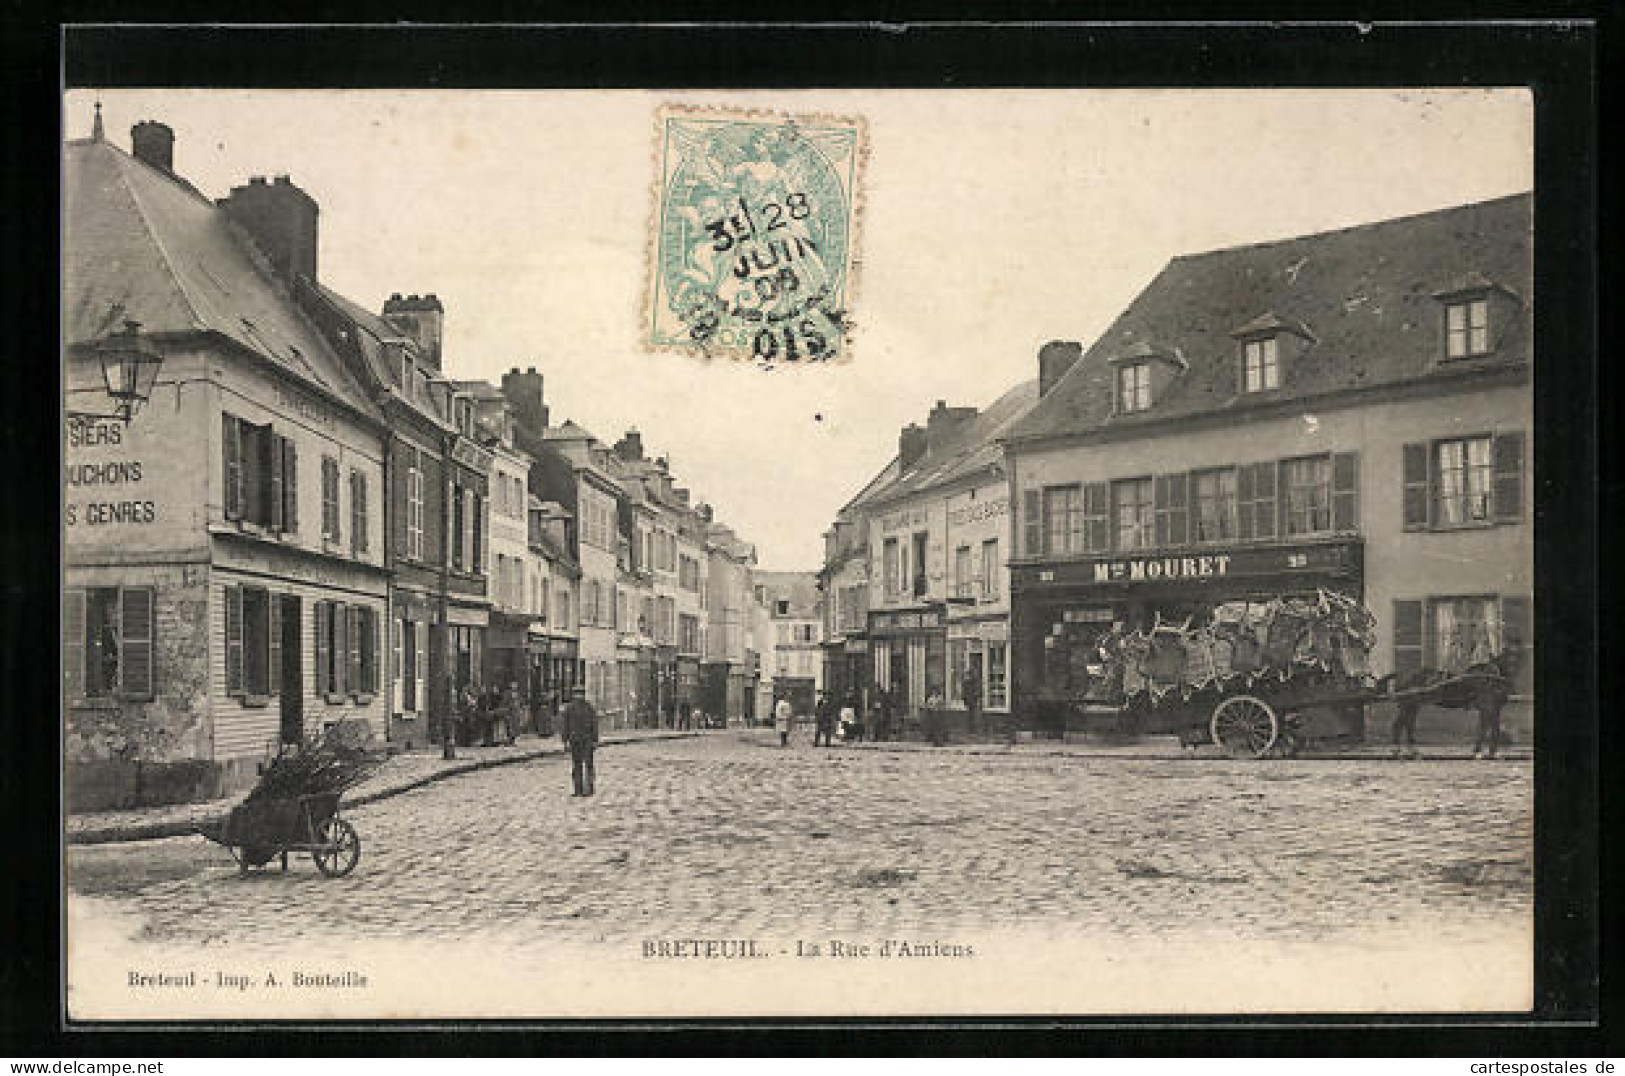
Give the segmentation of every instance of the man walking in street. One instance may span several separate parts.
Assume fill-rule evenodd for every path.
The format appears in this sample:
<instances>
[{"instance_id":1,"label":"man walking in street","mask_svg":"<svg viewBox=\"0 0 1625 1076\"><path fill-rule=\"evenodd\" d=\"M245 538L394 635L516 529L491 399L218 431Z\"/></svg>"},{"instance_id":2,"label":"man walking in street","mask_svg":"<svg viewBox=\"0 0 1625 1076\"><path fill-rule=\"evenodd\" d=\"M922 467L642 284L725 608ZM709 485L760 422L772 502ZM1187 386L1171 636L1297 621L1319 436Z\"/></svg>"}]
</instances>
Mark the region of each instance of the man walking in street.
<instances>
[{"instance_id":1,"label":"man walking in street","mask_svg":"<svg viewBox=\"0 0 1625 1076\"><path fill-rule=\"evenodd\" d=\"M781 747L788 747L793 718L793 709L788 697L781 697L776 704L774 710L775 728L780 737Z\"/></svg>"},{"instance_id":2,"label":"man walking in street","mask_svg":"<svg viewBox=\"0 0 1625 1076\"><path fill-rule=\"evenodd\" d=\"M574 796L592 796L594 792L594 753L598 738L598 715L586 698L584 686L576 686L572 692L572 698L565 708L563 718L563 736L571 754Z\"/></svg>"},{"instance_id":3,"label":"man walking in street","mask_svg":"<svg viewBox=\"0 0 1625 1076\"><path fill-rule=\"evenodd\" d=\"M818 746L821 737L825 747L832 747L835 718L834 704L827 692L820 692L816 703L815 712L816 721L814 747Z\"/></svg>"}]
</instances>

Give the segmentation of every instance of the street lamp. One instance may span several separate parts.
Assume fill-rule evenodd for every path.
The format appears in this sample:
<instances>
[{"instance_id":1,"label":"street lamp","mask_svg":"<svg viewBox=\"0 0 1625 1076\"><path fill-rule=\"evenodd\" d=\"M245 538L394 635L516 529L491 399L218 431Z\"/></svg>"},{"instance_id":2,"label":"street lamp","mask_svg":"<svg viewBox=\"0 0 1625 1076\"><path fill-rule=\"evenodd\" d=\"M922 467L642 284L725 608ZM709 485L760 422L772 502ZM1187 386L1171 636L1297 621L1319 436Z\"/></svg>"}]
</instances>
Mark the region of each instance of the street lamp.
<instances>
[{"instance_id":1,"label":"street lamp","mask_svg":"<svg viewBox=\"0 0 1625 1076\"><path fill-rule=\"evenodd\" d=\"M106 394L114 401L114 410L111 414L68 410L68 417L75 419L119 418L128 423L140 405L149 398L164 357L141 338L139 321L126 320L122 330L108 335L93 347L101 366Z\"/></svg>"}]
</instances>

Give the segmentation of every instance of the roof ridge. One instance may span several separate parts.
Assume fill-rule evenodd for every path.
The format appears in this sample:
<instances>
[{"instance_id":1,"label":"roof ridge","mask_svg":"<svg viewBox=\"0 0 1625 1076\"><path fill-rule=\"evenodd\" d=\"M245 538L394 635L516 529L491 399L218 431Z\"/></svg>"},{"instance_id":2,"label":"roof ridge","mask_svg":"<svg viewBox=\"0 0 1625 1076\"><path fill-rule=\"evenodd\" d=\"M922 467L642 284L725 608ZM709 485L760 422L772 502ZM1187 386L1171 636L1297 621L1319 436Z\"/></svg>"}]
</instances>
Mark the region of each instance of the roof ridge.
<instances>
[{"instance_id":1,"label":"roof ridge","mask_svg":"<svg viewBox=\"0 0 1625 1076\"><path fill-rule=\"evenodd\" d=\"M1246 250L1254 250L1316 240L1363 230L1382 228L1390 225L1411 224L1420 218L1443 215L1533 197L1533 191L1523 191L1473 202L1459 203L1403 215L1297 234L1276 239L1236 244L1199 251L1178 253L1170 257L1168 265L1178 261L1191 261Z\"/></svg>"}]
</instances>

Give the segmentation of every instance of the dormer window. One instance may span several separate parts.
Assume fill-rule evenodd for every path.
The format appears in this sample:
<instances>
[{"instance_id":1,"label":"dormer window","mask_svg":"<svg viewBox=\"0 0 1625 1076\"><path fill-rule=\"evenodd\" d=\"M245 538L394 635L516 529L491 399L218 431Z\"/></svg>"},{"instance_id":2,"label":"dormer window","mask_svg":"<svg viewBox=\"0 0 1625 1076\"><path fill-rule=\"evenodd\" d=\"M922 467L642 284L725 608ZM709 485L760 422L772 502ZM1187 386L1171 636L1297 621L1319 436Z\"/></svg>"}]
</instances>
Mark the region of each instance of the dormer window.
<instances>
[{"instance_id":1,"label":"dormer window","mask_svg":"<svg viewBox=\"0 0 1625 1076\"><path fill-rule=\"evenodd\" d=\"M1117 369L1118 403L1118 413L1133 413L1148 410L1151 404L1151 372L1150 363L1141 361L1122 365Z\"/></svg>"},{"instance_id":2,"label":"dormer window","mask_svg":"<svg viewBox=\"0 0 1625 1076\"><path fill-rule=\"evenodd\" d=\"M1250 393L1278 388L1280 383L1278 339L1273 335L1243 342L1243 390Z\"/></svg>"},{"instance_id":3,"label":"dormer window","mask_svg":"<svg viewBox=\"0 0 1625 1076\"><path fill-rule=\"evenodd\" d=\"M1446 302L1445 307L1445 355L1450 359L1477 357L1489 354L1489 303L1485 297Z\"/></svg>"},{"instance_id":4,"label":"dormer window","mask_svg":"<svg viewBox=\"0 0 1625 1076\"><path fill-rule=\"evenodd\" d=\"M1161 398L1177 377L1188 368L1188 363L1178 349L1168 349L1143 340L1134 343L1105 359L1113 369L1114 382L1112 405L1114 414L1121 415L1143 412L1150 409L1154 399Z\"/></svg>"}]
</instances>

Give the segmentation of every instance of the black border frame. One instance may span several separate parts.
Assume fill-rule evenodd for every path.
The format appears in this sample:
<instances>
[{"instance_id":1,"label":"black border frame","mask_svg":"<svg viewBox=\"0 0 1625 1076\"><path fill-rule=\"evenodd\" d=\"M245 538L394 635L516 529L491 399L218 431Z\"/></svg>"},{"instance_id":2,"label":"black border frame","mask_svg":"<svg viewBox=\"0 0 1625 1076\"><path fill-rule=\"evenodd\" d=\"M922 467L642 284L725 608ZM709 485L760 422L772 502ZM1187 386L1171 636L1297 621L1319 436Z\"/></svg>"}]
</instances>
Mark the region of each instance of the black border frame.
<instances>
[{"instance_id":1,"label":"black border frame","mask_svg":"<svg viewBox=\"0 0 1625 1076\"><path fill-rule=\"evenodd\" d=\"M1539 23L1520 4L1451 4L1455 20L1495 17L1510 21L1396 22L1416 17L1413 4L1368 4L1356 15L1375 23L920 23L789 25L360 26L84 25L125 15L127 5L105 0L72 4L66 14L81 25L5 26L13 94L7 96L12 131L34 124L42 137L26 159L58 160L60 131L38 121L59 100L59 86L762 87L977 87L1529 85L1535 90L1537 351L1565 358L1560 377L1537 378L1537 633L1544 640L1537 673L1543 712L1536 739L1537 950L1535 1014L1449 1018L1094 1019L540 1022L524 1028L568 1034L546 1046L620 1054L732 1051L958 1053L996 1048L1003 1055L1085 1049L1122 1054L1564 1054L1618 1043L1616 1028L1602 1025L1601 971L1599 877L1597 573L1597 220L1599 49L1608 52L1609 19L1593 20L1590 5L1555 3ZM57 938L40 909L58 907L58 842L43 823L15 836L9 882L0 892L0 920L13 924L0 980L0 1042L7 1053L69 1056L406 1052L420 1056L536 1051L545 1044L532 1036L483 1034L515 1025L343 1025L318 1031L307 1024L207 1025L203 1036L146 1025L60 1027ZM44 479L38 509L4 531L0 553L12 583L0 608L0 712L54 713L54 677L25 678L21 653L56 616L54 593L21 579L50 579L57 546L54 482ZM54 766L17 763L54 758L57 738L49 722L4 722L5 795L12 818L41 818L18 804L56 804ZM37 406L0 432L16 455L57 440L53 413ZM1094 16L1207 19L1212 9L1194 4L1099 4ZM48 314L23 328L41 372L55 332ZM8 276L36 284L42 265L15 244L7 257ZM535 9L512 1L491 5L484 22L531 18ZM168 4L176 19L220 18L216 4ZM445 8L415 2L380 18L445 18ZM38 183L47 198L53 174L22 169L18 154L7 178ZM332 14L297 0L275 9L281 18ZM1229 6L1231 18L1269 18L1271 4ZM1056 19L1054 5L1037 5L1028 18Z\"/></svg>"}]
</instances>

